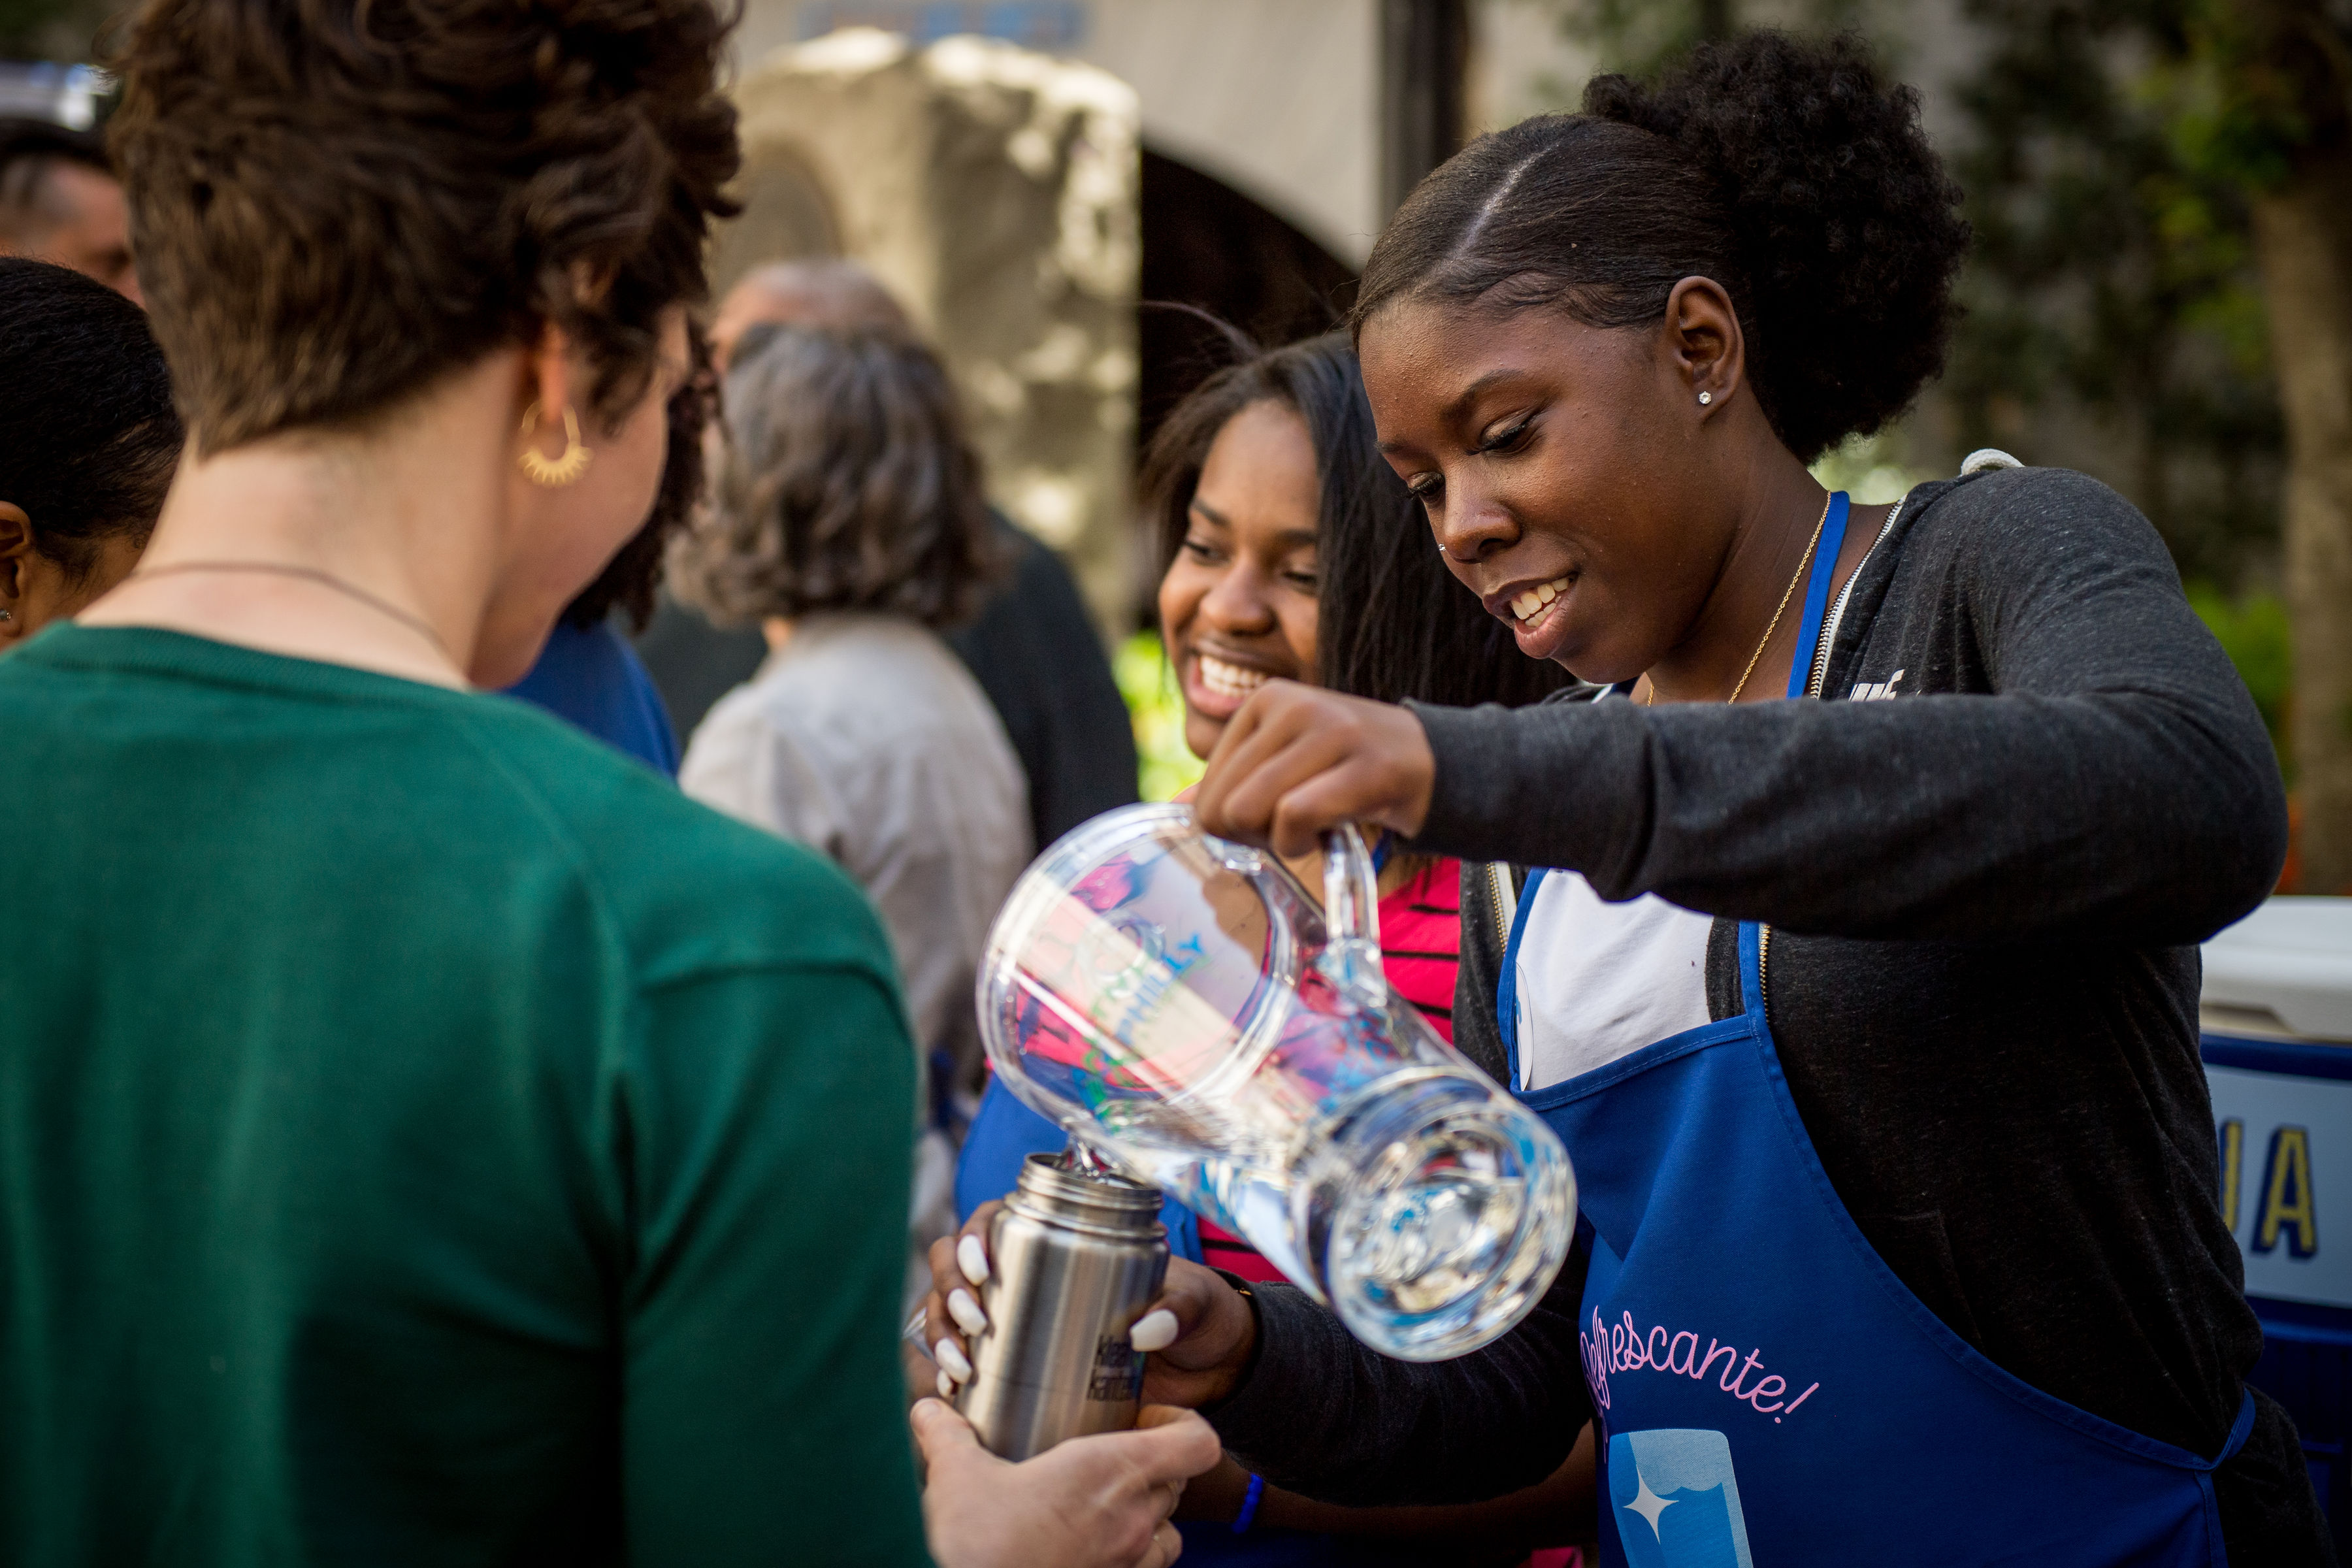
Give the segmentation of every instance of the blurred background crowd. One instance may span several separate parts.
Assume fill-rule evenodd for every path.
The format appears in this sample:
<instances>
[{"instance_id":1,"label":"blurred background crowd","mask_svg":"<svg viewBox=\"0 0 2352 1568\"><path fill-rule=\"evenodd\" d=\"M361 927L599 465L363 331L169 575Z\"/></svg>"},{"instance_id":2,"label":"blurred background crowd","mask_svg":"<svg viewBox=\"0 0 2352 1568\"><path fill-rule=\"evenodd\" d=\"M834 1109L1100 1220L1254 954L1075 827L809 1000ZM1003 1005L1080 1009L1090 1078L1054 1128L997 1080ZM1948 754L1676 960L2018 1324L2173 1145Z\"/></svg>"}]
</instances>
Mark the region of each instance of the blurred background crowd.
<instances>
[{"instance_id":1,"label":"blurred background crowd","mask_svg":"<svg viewBox=\"0 0 2352 1568\"><path fill-rule=\"evenodd\" d=\"M712 283L742 321L791 315L759 270L779 261L852 258L870 273L944 363L1013 571L1034 605L1076 588L1111 660L1139 746L1142 794L1164 798L1197 773L1154 626L1157 564L1134 499L1135 462L1160 421L1228 352L1201 310L1277 343L1333 323L1380 226L1416 180L1475 133L1572 103L1595 71L1652 69L1697 41L1759 26L1864 31L1895 75L1922 88L1925 123L1965 191L1976 238L1951 368L1901 426L1823 458L1823 478L1880 502L1985 445L2106 480L2152 519L2269 721L2297 803L2298 837L2283 890L2352 889L2352 374L2339 348L2352 330L2352 29L2316 0L747 0L733 46L747 154L740 216L717 239ZM137 297L121 199L89 133L107 112L104 41L120 0L0 0L0 114L14 117L0 159L0 249L49 256ZM960 645L1029 766L1038 843L1126 792L1108 687L1090 668L1035 712L967 638ZM666 588L646 625L625 624L682 743L767 651L757 624L723 625Z\"/></svg>"}]
</instances>

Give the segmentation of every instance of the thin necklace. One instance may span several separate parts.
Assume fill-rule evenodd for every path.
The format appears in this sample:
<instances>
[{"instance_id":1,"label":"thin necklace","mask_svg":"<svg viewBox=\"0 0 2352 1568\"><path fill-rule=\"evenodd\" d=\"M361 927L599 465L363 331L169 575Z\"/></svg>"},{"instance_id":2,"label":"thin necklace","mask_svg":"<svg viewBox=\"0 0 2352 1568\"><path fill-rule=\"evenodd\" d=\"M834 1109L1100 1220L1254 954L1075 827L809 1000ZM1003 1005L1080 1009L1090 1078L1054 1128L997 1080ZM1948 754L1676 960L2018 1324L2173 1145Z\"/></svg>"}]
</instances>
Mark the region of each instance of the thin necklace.
<instances>
[{"instance_id":1,"label":"thin necklace","mask_svg":"<svg viewBox=\"0 0 2352 1568\"><path fill-rule=\"evenodd\" d=\"M1751 655L1727 703L1736 703L1775 631L1798 584L1803 579L1825 524L1832 500L1825 501L1822 513L1796 569L1761 638ZM1645 706L1654 706L1655 687L1654 682L1643 702Z\"/></svg>"},{"instance_id":2,"label":"thin necklace","mask_svg":"<svg viewBox=\"0 0 2352 1568\"><path fill-rule=\"evenodd\" d=\"M177 574L207 573L243 573L278 575L314 582L341 594L414 629L428 640L453 665L456 661L445 641L427 621L322 569L281 563L225 561L205 563L200 561L137 568L130 575L133 577L152 577Z\"/></svg>"}]
</instances>

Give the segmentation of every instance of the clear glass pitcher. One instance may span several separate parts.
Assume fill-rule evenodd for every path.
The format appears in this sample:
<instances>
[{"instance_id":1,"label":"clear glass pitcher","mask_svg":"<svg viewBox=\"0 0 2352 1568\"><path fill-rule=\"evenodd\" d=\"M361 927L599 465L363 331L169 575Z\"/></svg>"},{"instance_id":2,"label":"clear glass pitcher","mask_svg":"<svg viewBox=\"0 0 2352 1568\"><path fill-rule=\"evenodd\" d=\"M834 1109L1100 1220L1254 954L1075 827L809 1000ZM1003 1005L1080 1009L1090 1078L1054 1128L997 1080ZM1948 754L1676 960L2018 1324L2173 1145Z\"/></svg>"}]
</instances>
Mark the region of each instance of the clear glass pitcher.
<instances>
[{"instance_id":1,"label":"clear glass pitcher","mask_svg":"<svg viewBox=\"0 0 2352 1568\"><path fill-rule=\"evenodd\" d=\"M1402 1360L1439 1361L1475 1349L1503 1333L1532 1307L1558 1272L1571 1237L1576 1187L1565 1152L1546 1125L1448 1047L1386 983L1379 957L1375 868L1352 826L1328 839L1321 909L1276 858L1200 833L1185 805L1129 806L1096 818L1058 841L1017 883L992 931L978 985L982 1032L996 1073L1019 1098L1129 1176L1155 1185L1251 1242L1297 1284L1333 1309L1360 1342Z\"/></svg>"}]
</instances>

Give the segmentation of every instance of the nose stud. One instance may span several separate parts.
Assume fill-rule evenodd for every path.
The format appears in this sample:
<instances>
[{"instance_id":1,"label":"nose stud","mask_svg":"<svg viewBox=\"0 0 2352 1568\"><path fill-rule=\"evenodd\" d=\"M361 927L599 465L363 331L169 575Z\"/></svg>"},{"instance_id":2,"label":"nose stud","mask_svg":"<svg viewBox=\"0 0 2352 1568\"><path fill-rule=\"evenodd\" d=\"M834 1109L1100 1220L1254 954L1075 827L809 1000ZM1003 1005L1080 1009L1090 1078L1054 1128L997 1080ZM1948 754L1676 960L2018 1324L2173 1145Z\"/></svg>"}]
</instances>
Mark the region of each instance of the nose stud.
<instances>
[{"instance_id":1,"label":"nose stud","mask_svg":"<svg viewBox=\"0 0 2352 1568\"><path fill-rule=\"evenodd\" d=\"M1703 391L1698 394L1697 401L1703 406L1710 405L1712 401L1712 392Z\"/></svg>"}]
</instances>

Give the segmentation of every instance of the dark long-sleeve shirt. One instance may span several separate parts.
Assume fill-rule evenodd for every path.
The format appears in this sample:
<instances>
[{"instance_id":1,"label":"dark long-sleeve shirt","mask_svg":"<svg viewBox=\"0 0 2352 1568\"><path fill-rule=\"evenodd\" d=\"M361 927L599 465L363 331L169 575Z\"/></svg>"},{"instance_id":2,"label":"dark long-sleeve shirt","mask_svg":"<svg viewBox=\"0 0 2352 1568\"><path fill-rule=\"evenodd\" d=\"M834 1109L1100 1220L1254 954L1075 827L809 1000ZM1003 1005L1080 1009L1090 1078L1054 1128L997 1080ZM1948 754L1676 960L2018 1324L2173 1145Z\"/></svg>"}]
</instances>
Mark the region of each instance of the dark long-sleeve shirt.
<instances>
[{"instance_id":1,"label":"dark long-sleeve shirt","mask_svg":"<svg viewBox=\"0 0 2352 1568\"><path fill-rule=\"evenodd\" d=\"M1005 582L971 623L943 634L995 708L1028 780L1034 847L1038 854L1083 821L1138 799L1137 757L1129 716L1074 577L1058 555L997 515L996 537L1013 562Z\"/></svg>"},{"instance_id":2,"label":"dark long-sleeve shirt","mask_svg":"<svg viewBox=\"0 0 2352 1568\"><path fill-rule=\"evenodd\" d=\"M1769 1017L1794 1100L1839 1195L1882 1258L1931 1309L1996 1363L2060 1398L2145 1434L2209 1455L2224 1441L2261 1343L2219 1197L2215 1134L2197 1044L2198 942L2254 906L2275 880L2286 834L2282 783L2257 712L2224 655L2189 609L2161 542L2126 501L2083 476L2014 469L1915 489L1858 568L1835 626L1819 701L1726 706L1555 701L1529 710L1419 709L1439 765L1422 846L1463 857L1573 868L1611 900L1652 893L1718 918L1707 965L1712 1016L1739 1012L1734 922L1770 922ZM1573 1336L1582 1268L1573 1264L1528 1322L1485 1352L1437 1366L1379 1363L1295 1293L1263 1292L1264 1344L1253 1381L1214 1417L1231 1447L1282 1485L1346 1501L1489 1496L1548 1474L1590 1415ZM2233 1561L2311 1561L2321 1529L2284 1414L2267 1405L2247 1449L2216 1478ZM1456 1026L1463 1047L1494 1070L1492 921L1471 898Z\"/></svg>"}]
</instances>

